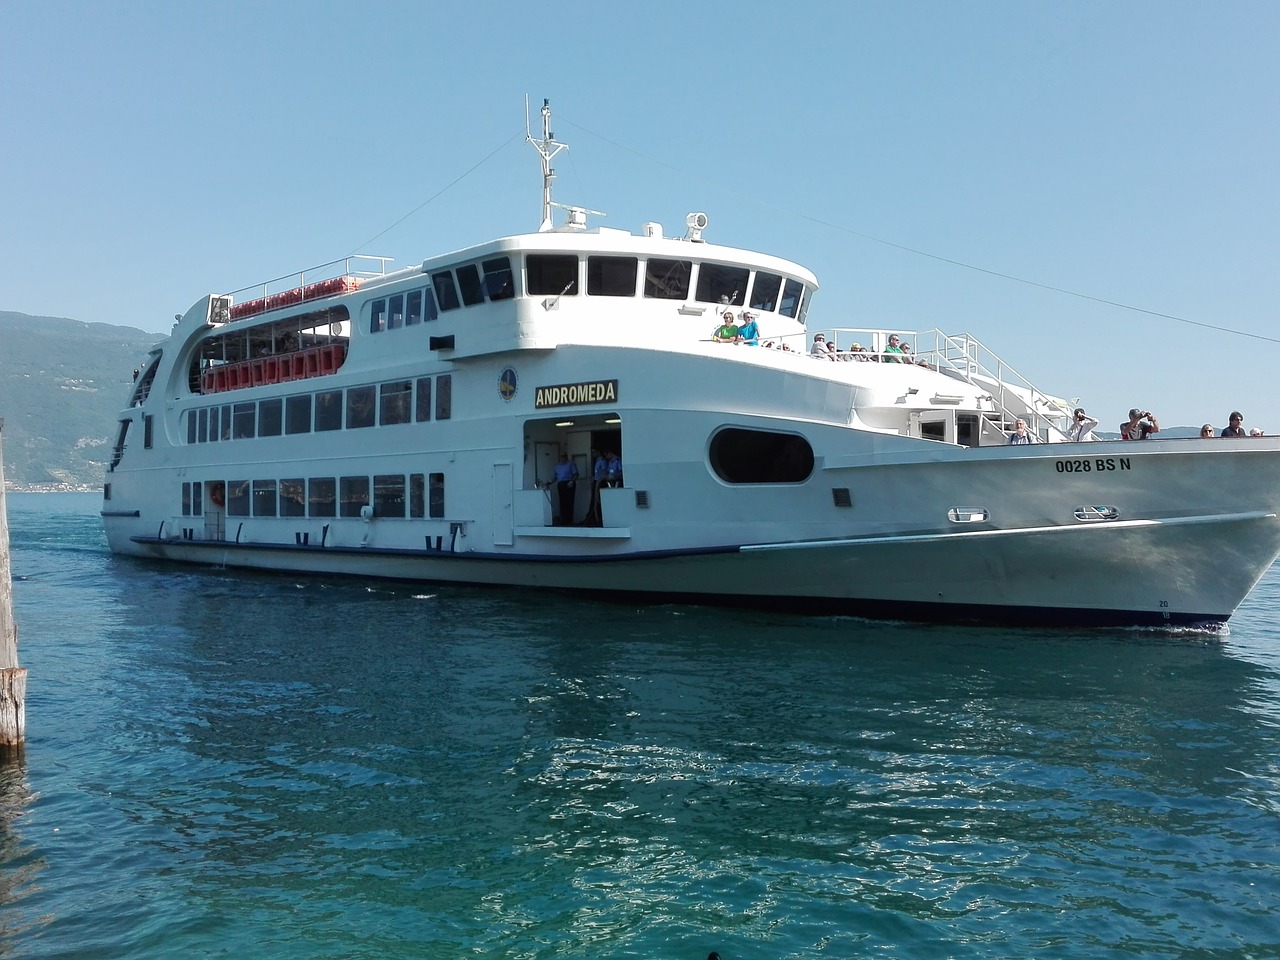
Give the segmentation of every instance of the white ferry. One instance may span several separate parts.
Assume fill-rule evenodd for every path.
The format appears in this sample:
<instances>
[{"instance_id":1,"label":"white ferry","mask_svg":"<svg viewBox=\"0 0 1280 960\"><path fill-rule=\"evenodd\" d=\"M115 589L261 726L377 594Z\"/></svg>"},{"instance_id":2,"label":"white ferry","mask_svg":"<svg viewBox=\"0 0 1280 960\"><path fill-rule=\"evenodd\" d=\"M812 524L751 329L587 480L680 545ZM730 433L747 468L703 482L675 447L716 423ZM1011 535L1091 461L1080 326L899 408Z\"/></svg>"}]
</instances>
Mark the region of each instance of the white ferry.
<instances>
[{"instance_id":1,"label":"white ferry","mask_svg":"<svg viewBox=\"0 0 1280 960\"><path fill-rule=\"evenodd\" d=\"M811 272L788 260L710 242L706 216L691 213L679 238L650 222L637 233L587 226L588 211L569 207L553 225L551 158L560 150L544 103L541 138L529 137L542 159L543 196L541 228L388 271L385 259L355 257L235 293L201 297L141 366L118 425L101 511L111 549L117 553L224 567L587 591L648 601L689 601L916 620L1205 626L1225 622L1280 552L1280 439L1065 442L1069 404L1036 390L970 336L805 323L819 283ZM727 311L736 324L754 314L760 337L715 339ZM1010 445L1007 432L1020 417L1038 442ZM562 454L577 470L571 489L555 482ZM893 334L915 348L915 362L888 348ZM818 339L835 344L831 360L812 353ZM593 476L613 455L613 474Z\"/></svg>"}]
</instances>

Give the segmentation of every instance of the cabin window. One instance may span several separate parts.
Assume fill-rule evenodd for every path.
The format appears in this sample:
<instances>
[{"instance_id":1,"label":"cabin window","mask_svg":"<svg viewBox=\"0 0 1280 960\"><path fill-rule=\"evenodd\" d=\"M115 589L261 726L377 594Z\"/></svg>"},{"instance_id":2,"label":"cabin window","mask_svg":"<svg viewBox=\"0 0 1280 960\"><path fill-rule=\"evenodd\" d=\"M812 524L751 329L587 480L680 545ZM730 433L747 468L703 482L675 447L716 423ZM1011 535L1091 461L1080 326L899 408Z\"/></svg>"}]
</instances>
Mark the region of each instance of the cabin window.
<instances>
[{"instance_id":1,"label":"cabin window","mask_svg":"<svg viewBox=\"0 0 1280 960\"><path fill-rule=\"evenodd\" d=\"M436 300L431 288L427 287L422 291L423 295L423 304L426 322L435 321L438 317L438 312Z\"/></svg>"},{"instance_id":2,"label":"cabin window","mask_svg":"<svg viewBox=\"0 0 1280 960\"><path fill-rule=\"evenodd\" d=\"M273 517L277 515L277 485L275 480L255 480L252 484L252 509L254 517Z\"/></svg>"},{"instance_id":3,"label":"cabin window","mask_svg":"<svg viewBox=\"0 0 1280 960\"><path fill-rule=\"evenodd\" d=\"M421 422L431 420L432 412L432 382L430 377L417 379L416 412L416 421Z\"/></svg>"},{"instance_id":4,"label":"cabin window","mask_svg":"<svg viewBox=\"0 0 1280 960\"><path fill-rule=\"evenodd\" d=\"M406 303L405 326L421 323L423 315L422 311L423 297L423 291L419 290L411 291L406 294Z\"/></svg>"},{"instance_id":5,"label":"cabin window","mask_svg":"<svg viewBox=\"0 0 1280 960\"><path fill-rule=\"evenodd\" d=\"M699 268L696 299L702 302L742 306L745 302L749 272L748 268L712 263L702 263Z\"/></svg>"},{"instance_id":6,"label":"cabin window","mask_svg":"<svg viewBox=\"0 0 1280 960\"><path fill-rule=\"evenodd\" d=\"M430 473L429 478L429 517L438 519L445 517L445 482L443 473Z\"/></svg>"},{"instance_id":7,"label":"cabin window","mask_svg":"<svg viewBox=\"0 0 1280 960\"><path fill-rule=\"evenodd\" d=\"M412 393L412 382L407 380L380 384L380 404L379 421L381 425L401 424L410 422L410 405Z\"/></svg>"},{"instance_id":8,"label":"cabin window","mask_svg":"<svg viewBox=\"0 0 1280 960\"><path fill-rule=\"evenodd\" d=\"M712 469L722 481L733 484L799 483L808 479L814 467L814 456L810 444L800 435L736 428L726 428L715 434L710 444L709 458Z\"/></svg>"},{"instance_id":9,"label":"cabin window","mask_svg":"<svg viewBox=\"0 0 1280 960\"><path fill-rule=\"evenodd\" d=\"M779 293L781 289L782 277L775 274L764 272L758 272L755 277L750 298L750 309L772 312L777 309Z\"/></svg>"},{"instance_id":10,"label":"cabin window","mask_svg":"<svg viewBox=\"0 0 1280 960\"><path fill-rule=\"evenodd\" d=\"M375 333L381 332L386 329L386 320L387 316L385 299L372 300L371 307L370 332Z\"/></svg>"},{"instance_id":11,"label":"cabin window","mask_svg":"<svg viewBox=\"0 0 1280 960\"><path fill-rule=\"evenodd\" d=\"M411 474L409 478L409 514L411 518L421 518L425 516L425 476L421 474Z\"/></svg>"},{"instance_id":12,"label":"cabin window","mask_svg":"<svg viewBox=\"0 0 1280 960\"><path fill-rule=\"evenodd\" d=\"M579 293L577 284L579 260L576 256L555 254L531 254L526 257L526 288L530 296L575 296Z\"/></svg>"},{"instance_id":13,"label":"cabin window","mask_svg":"<svg viewBox=\"0 0 1280 960\"><path fill-rule=\"evenodd\" d=\"M286 397L285 420L285 433L291 435L311 432L312 403L312 398L310 394Z\"/></svg>"},{"instance_id":14,"label":"cabin window","mask_svg":"<svg viewBox=\"0 0 1280 960\"><path fill-rule=\"evenodd\" d=\"M307 496L308 514L312 518L334 517L336 513L336 482L334 477L308 479L308 492Z\"/></svg>"},{"instance_id":15,"label":"cabin window","mask_svg":"<svg viewBox=\"0 0 1280 960\"><path fill-rule=\"evenodd\" d=\"M374 425L376 413L375 388L371 385L348 388L346 395L346 425L348 429L370 427Z\"/></svg>"},{"instance_id":16,"label":"cabin window","mask_svg":"<svg viewBox=\"0 0 1280 960\"><path fill-rule=\"evenodd\" d=\"M359 517L361 513L361 508L370 504L370 485L368 476L349 476L339 478L340 499L339 504L339 516L344 517Z\"/></svg>"},{"instance_id":17,"label":"cabin window","mask_svg":"<svg viewBox=\"0 0 1280 960\"><path fill-rule=\"evenodd\" d=\"M342 425L343 393L340 389L320 392L315 395L315 431L328 431L341 429Z\"/></svg>"},{"instance_id":18,"label":"cabin window","mask_svg":"<svg viewBox=\"0 0 1280 960\"><path fill-rule=\"evenodd\" d=\"M459 308L461 304L457 292L452 273L448 271L442 271L432 275L432 280L436 293L439 309L443 312Z\"/></svg>"},{"instance_id":19,"label":"cabin window","mask_svg":"<svg viewBox=\"0 0 1280 960\"><path fill-rule=\"evenodd\" d=\"M587 291L590 296L635 297L636 287L638 272L638 261L635 257L590 256L587 260Z\"/></svg>"},{"instance_id":20,"label":"cabin window","mask_svg":"<svg viewBox=\"0 0 1280 960\"><path fill-rule=\"evenodd\" d=\"M144 415L143 419L144 435L144 449L151 449L153 441L153 415Z\"/></svg>"},{"instance_id":21,"label":"cabin window","mask_svg":"<svg viewBox=\"0 0 1280 960\"><path fill-rule=\"evenodd\" d=\"M182 513L183 516L191 516L191 510L192 506L191 501L191 490L192 484L189 482L184 482L181 487Z\"/></svg>"},{"instance_id":22,"label":"cabin window","mask_svg":"<svg viewBox=\"0 0 1280 960\"><path fill-rule=\"evenodd\" d=\"M681 300L688 299L692 261L684 260L650 259L646 265L644 297Z\"/></svg>"},{"instance_id":23,"label":"cabin window","mask_svg":"<svg viewBox=\"0 0 1280 960\"><path fill-rule=\"evenodd\" d=\"M436 385L435 420L446 420L451 418L451 375L446 374L438 377Z\"/></svg>"},{"instance_id":24,"label":"cabin window","mask_svg":"<svg viewBox=\"0 0 1280 960\"><path fill-rule=\"evenodd\" d=\"M233 480L226 483L226 516L231 517L248 517L250 513L250 480Z\"/></svg>"},{"instance_id":25,"label":"cabin window","mask_svg":"<svg viewBox=\"0 0 1280 960\"><path fill-rule=\"evenodd\" d=\"M304 517L306 510L306 482L303 478L280 479L279 488L279 514L283 517Z\"/></svg>"},{"instance_id":26,"label":"cabin window","mask_svg":"<svg viewBox=\"0 0 1280 960\"><path fill-rule=\"evenodd\" d=\"M402 328L405 322L404 309L404 298L403 294L398 294L388 298L388 305L387 328L392 329Z\"/></svg>"},{"instance_id":27,"label":"cabin window","mask_svg":"<svg viewBox=\"0 0 1280 960\"><path fill-rule=\"evenodd\" d=\"M483 261L482 266L484 273L484 283L485 293L489 300L496 301L511 299L514 295L514 287L509 257L501 257Z\"/></svg>"},{"instance_id":28,"label":"cabin window","mask_svg":"<svg viewBox=\"0 0 1280 960\"><path fill-rule=\"evenodd\" d=\"M198 432L197 428L198 420L197 410L190 410L186 412L187 434L187 438L186 443L193 444L197 443Z\"/></svg>"},{"instance_id":29,"label":"cabin window","mask_svg":"<svg viewBox=\"0 0 1280 960\"><path fill-rule=\"evenodd\" d=\"M234 439L253 438L255 433L256 403L249 402L235 404L233 411L233 430L232 435Z\"/></svg>"},{"instance_id":30,"label":"cabin window","mask_svg":"<svg viewBox=\"0 0 1280 960\"><path fill-rule=\"evenodd\" d=\"M280 436L282 428L282 399L276 398L259 402L258 417L258 433L259 437Z\"/></svg>"},{"instance_id":31,"label":"cabin window","mask_svg":"<svg viewBox=\"0 0 1280 960\"><path fill-rule=\"evenodd\" d=\"M199 481L192 484L192 516L199 516L203 514L203 506L202 502L203 486Z\"/></svg>"},{"instance_id":32,"label":"cabin window","mask_svg":"<svg viewBox=\"0 0 1280 960\"><path fill-rule=\"evenodd\" d=\"M221 407L221 423L218 435L220 440L229 440L232 436L233 417L232 416L232 406L229 404Z\"/></svg>"},{"instance_id":33,"label":"cabin window","mask_svg":"<svg viewBox=\"0 0 1280 960\"><path fill-rule=\"evenodd\" d=\"M803 284L793 279L788 279L785 283L784 291L778 311L781 315L796 319L800 312L800 307L803 294Z\"/></svg>"},{"instance_id":34,"label":"cabin window","mask_svg":"<svg viewBox=\"0 0 1280 960\"><path fill-rule=\"evenodd\" d=\"M208 416L209 410L206 408L198 411L197 426L197 435L196 442L201 443L207 442L208 436Z\"/></svg>"},{"instance_id":35,"label":"cabin window","mask_svg":"<svg viewBox=\"0 0 1280 960\"><path fill-rule=\"evenodd\" d=\"M456 269L456 274L462 302L468 306L477 305L484 301L484 295L477 265L473 264L466 264Z\"/></svg>"},{"instance_id":36,"label":"cabin window","mask_svg":"<svg viewBox=\"0 0 1280 960\"><path fill-rule=\"evenodd\" d=\"M405 518L405 479L403 475L381 475L374 477L373 491L374 495L374 516L385 518Z\"/></svg>"}]
</instances>

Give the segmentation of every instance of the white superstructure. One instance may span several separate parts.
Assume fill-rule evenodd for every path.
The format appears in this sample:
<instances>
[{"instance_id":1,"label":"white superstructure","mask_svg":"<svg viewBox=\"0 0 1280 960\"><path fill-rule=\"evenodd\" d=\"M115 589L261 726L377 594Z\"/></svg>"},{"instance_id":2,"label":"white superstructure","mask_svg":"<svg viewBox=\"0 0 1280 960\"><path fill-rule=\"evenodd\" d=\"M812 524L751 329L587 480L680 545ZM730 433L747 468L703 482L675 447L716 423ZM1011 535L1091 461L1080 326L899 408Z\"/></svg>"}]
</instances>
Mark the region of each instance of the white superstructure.
<instances>
[{"instance_id":1,"label":"white superstructure","mask_svg":"<svg viewBox=\"0 0 1280 960\"><path fill-rule=\"evenodd\" d=\"M1202 624L1226 621L1280 551L1280 439L1063 443L1068 406L1021 381L971 337L806 324L817 281L805 268L779 258L707 242L707 217L691 213L680 239L649 223L639 233L587 227L588 211L570 207L563 226L552 227L550 156L556 151L543 107L543 230L488 242L390 273L377 258L353 258L263 285L245 295L207 295L189 309L143 367L124 410L104 491L103 518L112 551L139 556L262 569L586 590L650 599L706 601L891 617L1028 623ZM725 312L757 317L758 344L713 339ZM566 453L581 475L561 507L554 467ZM593 480L597 452L620 457L620 474ZM1020 416L1040 442L1010 446L1006 433ZM839 347L833 361L811 355L818 333ZM912 344L916 363L888 351L890 333Z\"/></svg>"}]
</instances>

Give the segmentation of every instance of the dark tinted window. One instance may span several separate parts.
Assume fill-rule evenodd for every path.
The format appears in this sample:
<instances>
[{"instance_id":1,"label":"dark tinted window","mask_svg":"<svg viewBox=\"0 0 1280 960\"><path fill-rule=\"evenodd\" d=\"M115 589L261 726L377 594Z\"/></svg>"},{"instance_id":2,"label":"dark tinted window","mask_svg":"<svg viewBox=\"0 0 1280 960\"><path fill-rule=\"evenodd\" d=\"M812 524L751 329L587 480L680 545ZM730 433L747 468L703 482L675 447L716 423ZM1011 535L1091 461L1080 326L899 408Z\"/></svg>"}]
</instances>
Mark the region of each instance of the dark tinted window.
<instances>
[{"instance_id":1,"label":"dark tinted window","mask_svg":"<svg viewBox=\"0 0 1280 960\"><path fill-rule=\"evenodd\" d=\"M346 399L346 428L360 428L374 426L376 413L375 389L373 385L348 388Z\"/></svg>"},{"instance_id":2,"label":"dark tinted window","mask_svg":"<svg viewBox=\"0 0 1280 960\"><path fill-rule=\"evenodd\" d=\"M438 376L436 384L436 395L435 412L437 420L445 420L451 418L451 374Z\"/></svg>"},{"instance_id":3,"label":"dark tinted window","mask_svg":"<svg viewBox=\"0 0 1280 960\"><path fill-rule=\"evenodd\" d=\"M322 391L315 395L315 431L339 430L342 426L343 394L341 390Z\"/></svg>"},{"instance_id":4,"label":"dark tinted window","mask_svg":"<svg viewBox=\"0 0 1280 960\"><path fill-rule=\"evenodd\" d=\"M696 299L701 302L741 305L745 302L746 290L749 272L748 268L711 263L702 263L699 269L699 276Z\"/></svg>"},{"instance_id":5,"label":"dark tinted window","mask_svg":"<svg viewBox=\"0 0 1280 960\"><path fill-rule=\"evenodd\" d=\"M283 404L280 398L260 401L258 413L258 435L263 437L270 436L280 436L282 427L282 414Z\"/></svg>"},{"instance_id":6,"label":"dark tinted window","mask_svg":"<svg viewBox=\"0 0 1280 960\"><path fill-rule=\"evenodd\" d=\"M300 478L282 479L279 484L279 510L280 516L289 517L300 517L305 516L306 509L306 484L304 479Z\"/></svg>"},{"instance_id":7,"label":"dark tinted window","mask_svg":"<svg viewBox=\"0 0 1280 960\"><path fill-rule=\"evenodd\" d=\"M430 473L429 478L429 518L443 518L445 514L445 482L443 473Z\"/></svg>"},{"instance_id":8,"label":"dark tinted window","mask_svg":"<svg viewBox=\"0 0 1280 960\"><path fill-rule=\"evenodd\" d=\"M467 264L456 269L457 279L463 303L469 306L483 303L484 296L477 266L473 264Z\"/></svg>"},{"instance_id":9,"label":"dark tinted window","mask_svg":"<svg viewBox=\"0 0 1280 960\"><path fill-rule=\"evenodd\" d=\"M277 489L275 480L254 480L252 486L253 516L277 516Z\"/></svg>"},{"instance_id":10,"label":"dark tinted window","mask_svg":"<svg viewBox=\"0 0 1280 960\"><path fill-rule=\"evenodd\" d=\"M419 422L432 420L432 391L431 386L432 382L430 378L421 378L417 380L416 413L416 420Z\"/></svg>"},{"instance_id":11,"label":"dark tinted window","mask_svg":"<svg viewBox=\"0 0 1280 960\"><path fill-rule=\"evenodd\" d=\"M588 294L594 296L606 296L635 297L638 269L638 260L632 257L590 256L587 262L587 284Z\"/></svg>"},{"instance_id":12,"label":"dark tinted window","mask_svg":"<svg viewBox=\"0 0 1280 960\"><path fill-rule=\"evenodd\" d=\"M359 517L362 507L370 504L370 482L367 476L340 477L339 484L339 515L343 517Z\"/></svg>"},{"instance_id":13,"label":"dark tinted window","mask_svg":"<svg viewBox=\"0 0 1280 960\"><path fill-rule=\"evenodd\" d=\"M411 474L409 478L409 514L411 518L421 518L425 516L425 476L421 474Z\"/></svg>"},{"instance_id":14,"label":"dark tinted window","mask_svg":"<svg viewBox=\"0 0 1280 960\"><path fill-rule=\"evenodd\" d=\"M197 441L197 430L198 416L196 410L191 410L186 413L187 431L187 444L195 444Z\"/></svg>"},{"instance_id":15,"label":"dark tinted window","mask_svg":"<svg viewBox=\"0 0 1280 960\"><path fill-rule=\"evenodd\" d=\"M410 419L410 407L412 392L412 382L407 380L381 384L379 388L380 392L379 405L380 403L379 422L383 425L408 423Z\"/></svg>"},{"instance_id":16,"label":"dark tinted window","mask_svg":"<svg viewBox=\"0 0 1280 960\"><path fill-rule=\"evenodd\" d=\"M246 517L250 515L250 482L246 480L233 480L226 483L226 516L231 517Z\"/></svg>"},{"instance_id":17,"label":"dark tinted window","mask_svg":"<svg viewBox=\"0 0 1280 960\"><path fill-rule=\"evenodd\" d=\"M423 291L419 290L409 292L406 296L406 311L405 322L406 326L420 323L422 320Z\"/></svg>"},{"instance_id":18,"label":"dark tinted window","mask_svg":"<svg viewBox=\"0 0 1280 960\"><path fill-rule=\"evenodd\" d=\"M238 439L255 437L256 404L250 402L234 404L233 421L233 437Z\"/></svg>"},{"instance_id":19,"label":"dark tinted window","mask_svg":"<svg viewBox=\"0 0 1280 960\"><path fill-rule=\"evenodd\" d=\"M286 398L286 423L285 428L287 434L296 434L310 432L311 426L312 397L308 394L306 395L294 396Z\"/></svg>"},{"instance_id":20,"label":"dark tinted window","mask_svg":"<svg viewBox=\"0 0 1280 960\"><path fill-rule=\"evenodd\" d=\"M756 274L750 298L750 308L765 311L776 311L782 279L779 275L762 272Z\"/></svg>"},{"instance_id":21,"label":"dark tinted window","mask_svg":"<svg viewBox=\"0 0 1280 960\"><path fill-rule=\"evenodd\" d=\"M372 302L371 307L371 311L370 332L375 333L380 332L386 328L386 303L385 299L380 299Z\"/></svg>"},{"instance_id":22,"label":"dark tinted window","mask_svg":"<svg viewBox=\"0 0 1280 960\"><path fill-rule=\"evenodd\" d=\"M712 468L718 477L729 484L798 483L808 479L813 470L814 458L812 448L804 438L797 435L733 428L719 431L712 440L709 456Z\"/></svg>"},{"instance_id":23,"label":"dark tinted window","mask_svg":"<svg viewBox=\"0 0 1280 960\"><path fill-rule=\"evenodd\" d=\"M435 290L439 308L442 312L458 308L460 304L452 273L446 271L432 274L432 280Z\"/></svg>"},{"instance_id":24,"label":"dark tinted window","mask_svg":"<svg viewBox=\"0 0 1280 960\"><path fill-rule=\"evenodd\" d=\"M572 255L548 254L531 254L526 257L526 278L528 294L532 296L577 296L578 257Z\"/></svg>"},{"instance_id":25,"label":"dark tinted window","mask_svg":"<svg viewBox=\"0 0 1280 960\"><path fill-rule=\"evenodd\" d=\"M483 261L485 295L492 301L511 299L514 295L514 287L509 258L503 257Z\"/></svg>"},{"instance_id":26,"label":"dark tinted window","mask_svg":"<svg viewBox=\"0 0 1280 960\"><path fill-rule=\"evenodd\" d=\"M665 299L686 299L689 294L689 284L692 265L690 260L677 260L654 259L647 262L646 269L644 293L646 297Z\"/></svg>"},{"instance_id":27,"label":"dark tinted window","mask_svg":"<svg viewBox=\"0 0 1280 960\"><path fill-rule=\"evenodd\" d=\"M308 481L308 514L312 517L334 517L336 513L336 483L334 477L326 478L313 478Z\"/></svg>"},{"instance_id":28,"label":"dark tinted window","mask_svg":"<svg viewBox=\"0 0 1280 960\"><path fill-rule=\"evenodd\" d=\"M374 477L373 491L374 497L373 503L375 516L383 518L405 518L405 479L403 475L383 475Z\"/></svg>"},{"instance_id":29,"label":"dark tinted window","mask_svg":"<svg viewBox=\"0 0 1280 960\"><path fill-rule=\"evenodd\" d=\"M396 329L404 326L404 297L401 293L388 298L388 308L387 329Z\"/></svg>"},{"instance_id":30,"label":"dark tinted window","mask_svg":"<svg viewBox=\"0 0 1280 960\"><path fill-rule=\"evenodd\" d=\"M785 285L784 292L778 312L785 316L793 318L797 317L799 313L801 300L803 293L803 287L801 283L793 279L788 279Z\"/></svg>"}]
</instances>

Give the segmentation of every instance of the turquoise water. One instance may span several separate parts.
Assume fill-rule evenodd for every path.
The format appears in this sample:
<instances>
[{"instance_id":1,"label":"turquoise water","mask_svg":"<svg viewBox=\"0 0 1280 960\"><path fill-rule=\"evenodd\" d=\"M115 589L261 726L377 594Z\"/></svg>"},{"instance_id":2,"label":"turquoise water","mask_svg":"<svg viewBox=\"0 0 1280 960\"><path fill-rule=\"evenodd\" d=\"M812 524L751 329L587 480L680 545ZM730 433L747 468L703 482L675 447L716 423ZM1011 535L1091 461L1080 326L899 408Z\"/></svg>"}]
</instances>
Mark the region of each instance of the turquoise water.
<instances>
[{"instance_id":1,"label":"turquoise water","mask_svg":"<svg viewBox=\"0 0 1280 960\"><path fill-rule=\"evenodd\" d=\"M1280 573L1271 571L1223 636L930 627L674 607L609 605L527 593L271 577L131 562L107 554L93 495L8 495L21 660L29 668L26 763L0 781L0 954L28 957L443 958L725 958L1276 958L1280 945Z\"/></svg>"}]
</instances>

